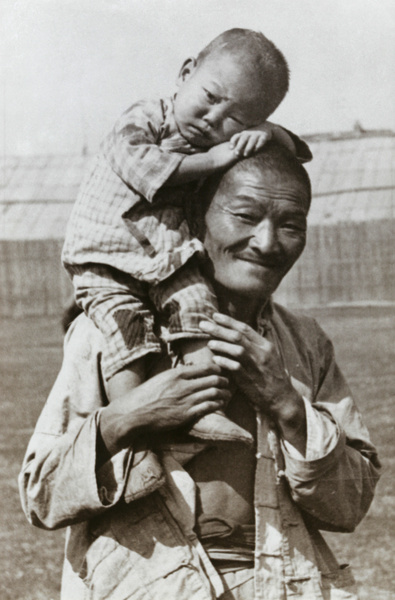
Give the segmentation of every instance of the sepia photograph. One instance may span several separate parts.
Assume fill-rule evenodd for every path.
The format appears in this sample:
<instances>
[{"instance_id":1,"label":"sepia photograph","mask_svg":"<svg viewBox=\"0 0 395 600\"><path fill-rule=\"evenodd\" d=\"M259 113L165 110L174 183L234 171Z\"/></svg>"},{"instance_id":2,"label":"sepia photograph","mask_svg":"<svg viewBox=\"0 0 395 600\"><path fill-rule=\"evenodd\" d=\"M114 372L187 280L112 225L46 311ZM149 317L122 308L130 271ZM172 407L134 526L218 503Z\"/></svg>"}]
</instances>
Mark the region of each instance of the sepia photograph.
<instances>
[{"instance_id":1,"label":"sepia photograph","mask_svg":"<svg viewBox=\"0 0 395 600\"><path fill-rule=\"evenodd\" d=\"M39 0L0 0L1 163L0 230L0 479L0 596L1 600L394 600L395 476L395 6L392 0Z\"/></svg>"}]
</instances>

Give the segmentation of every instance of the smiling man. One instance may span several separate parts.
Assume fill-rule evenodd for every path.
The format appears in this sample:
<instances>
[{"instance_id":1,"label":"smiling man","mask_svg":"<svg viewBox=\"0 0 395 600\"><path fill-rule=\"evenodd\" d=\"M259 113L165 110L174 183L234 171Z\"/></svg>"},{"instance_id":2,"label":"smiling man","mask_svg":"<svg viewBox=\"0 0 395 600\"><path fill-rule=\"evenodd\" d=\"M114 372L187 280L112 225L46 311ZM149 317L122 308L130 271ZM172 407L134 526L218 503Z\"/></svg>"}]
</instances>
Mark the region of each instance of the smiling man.
<instances>
[{"instance_id":1,"label":"smiling man","mask_svg":"<svg viewBox=\"0 0 395 600\"><path fill-rule=\"evenodd\" d=\"M379 462L346 383L335 362L332 344L313 319L294 315L271 301L271 295L302 252L306 241L306 220L310 202L310 183L304 168L285 150L270 142L262 153L238 163L206 186L207 205L202 236L207 255L202 266L212 281L221 311L212 322L202 322L200 328L210 335L215 364L169 367L167 354L152 364L150 380L108 404L100 364L103 342L101 335L84 315L78 318L66 338L64 364L30 442L20 479L22 501L28 520L39 527L52 528L70 525L62 590L63 599L204 600L283 600L296 597L306 600L336 600L357 598L350 569L338 565L318 530L352 531L368 510L378 477ZM202 416L220 408L247 433L252 443L222 442L205 443L190 436L190 424Z\"/></svg>"}]
</instances>

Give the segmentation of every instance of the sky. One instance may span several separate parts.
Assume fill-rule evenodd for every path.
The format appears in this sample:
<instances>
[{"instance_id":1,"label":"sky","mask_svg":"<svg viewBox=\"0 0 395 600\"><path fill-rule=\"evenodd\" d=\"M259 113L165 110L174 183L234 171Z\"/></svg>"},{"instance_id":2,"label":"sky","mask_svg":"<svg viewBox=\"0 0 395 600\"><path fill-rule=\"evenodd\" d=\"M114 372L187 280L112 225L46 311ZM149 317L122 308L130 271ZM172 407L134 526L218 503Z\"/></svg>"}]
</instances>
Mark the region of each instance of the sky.
<instances>
[{"instance_id":1,"label":"sky","mask_svg":"<svg viewBox=\"0 0 395 600\"><path fill-rule=\"evenodd\" d=\"M271 119L301 134L352 130L357 120L366 129L395 129L395 4L392 0L0 0L1 134L0 152L4 155L81 153L84 148L93 153L118 116L132 103L140 98L157 97L174 93L178 72L185 58L196 55L216 34L233 27L245 27L260 30L278 46L287 58L291 71L291 90Z\"/></svg>"}]
</instances>

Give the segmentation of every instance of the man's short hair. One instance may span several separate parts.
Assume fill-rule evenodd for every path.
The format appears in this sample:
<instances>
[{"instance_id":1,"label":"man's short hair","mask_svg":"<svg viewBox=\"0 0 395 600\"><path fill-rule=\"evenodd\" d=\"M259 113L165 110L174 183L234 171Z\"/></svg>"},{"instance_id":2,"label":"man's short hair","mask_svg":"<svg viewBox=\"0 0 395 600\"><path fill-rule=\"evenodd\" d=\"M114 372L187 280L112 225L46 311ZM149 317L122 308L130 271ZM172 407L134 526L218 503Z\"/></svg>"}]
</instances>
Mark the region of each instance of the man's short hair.
<instances>
[{"instance_id":1,"label":"man's short hair","mask_svg":"<svg viewBox=\"0 0 395 600\"><path fill-rule=\"evenodd\" d=\"M240 62L243 66L245 73L250 76L262 99L262 105L266 114L265 119L277 108L287 93L289 86L289 69L285 58L278 48L260 32L239 28L234 28L224 32L212 40L199 54L197 58L197 66L209 58L214 58L220 54L227 53Z\"/></svg>"},{"instance_id":2,"label":"man's short hair","mask_svg":"<svg viewBox=\"0 0 395 600\"><path fill-rule=\"evenodd\" d=\"M236 163L224 172L217 172L208 178L198 193L200 202L194 201L189 219L193 233L202 238L204 230L204 217L217 191L221 190L226 194L226 187L237 173L263 173L267 171L278 176L279 180L290 179L296 180L304 191L303 200L308 211L311 201L311 183L308 173L298 160L288 149L274 141L269 141L261 151Z\"/></svg>"},{"instance_id":3,"label":"man's short hair","mask_svg":"<svg viewBox=\"0 0 395 600\"><path fill-rule=\"evenodd\" d=\"M311 202L311 184L309 176L306 170L293 153L284 146L274 141L269 141L261 151L247 158L237 162L234 166L229 169L234 175L240 172L247 173L270 171L278 176L279 180L292 179L298 182L305 192L304 202L305 201L307 210L309 210ZM225 182L226 175L222 178Z\"/></svg>"}]
</instances>

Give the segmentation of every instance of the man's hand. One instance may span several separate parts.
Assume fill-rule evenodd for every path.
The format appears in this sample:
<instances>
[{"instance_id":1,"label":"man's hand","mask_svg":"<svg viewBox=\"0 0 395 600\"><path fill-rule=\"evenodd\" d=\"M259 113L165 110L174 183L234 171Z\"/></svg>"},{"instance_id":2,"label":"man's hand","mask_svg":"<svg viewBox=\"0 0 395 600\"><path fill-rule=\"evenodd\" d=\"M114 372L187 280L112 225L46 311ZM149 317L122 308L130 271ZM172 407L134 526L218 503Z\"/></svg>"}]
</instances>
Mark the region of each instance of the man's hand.
<instances>
[{"instance_id":1,"label":"man's hand","mask_svg":"<svg viewBox=\"0 0 395 600\"><path fill-rule=\"evenodd\" d=\"M273 417L281 431L282 435L300 451L304 453L305 449L306 435L305 413L303 399L293 387L282 360L273 343L262 337L248 325L225 315L217 313L213 315L215 323L207 322L201 322L200 327L204 332L210 334L213 339L208 342L208 346L214 353L214 362L222 368L231 372L237 386L246 394L247 398L258 412L263 412Z\"/></svg>"},{"instance_id":2,"label":"man's hand","mask_svg":"<svg viewBox=\"0 0 395 600\"><path fill-rule=\"evenodd\" d=\"M204 415L222 408L229 399L228 380L222 376L220 367L212 363L204 365L181 366L159 374L140 385L118 399L113 398L112 402L100 412L100 431L102 439L107 450L112 455L124 447L128 446L135 437L143 433L163 431L177 428L198 419Z\"/></svg>"},{"instance_id":3,"label":"man's hand","mask_svg":"<svg viewBox=\"0 0 395 600\"><path fill-rule=\"evenodd\" d=\"M203 331L209 334L214 338L208 342L208 346L214 353L214 361L221 367L231 372L237 385L247 394L249 400L258 411L270 412L273 406L284 393L289 391L292 386L282 364L281 360L273 344L261 336L248 325L225 315L217 313L213 317L216 323L203 322L199 325Z\"/></svg>"}]
</instances>

